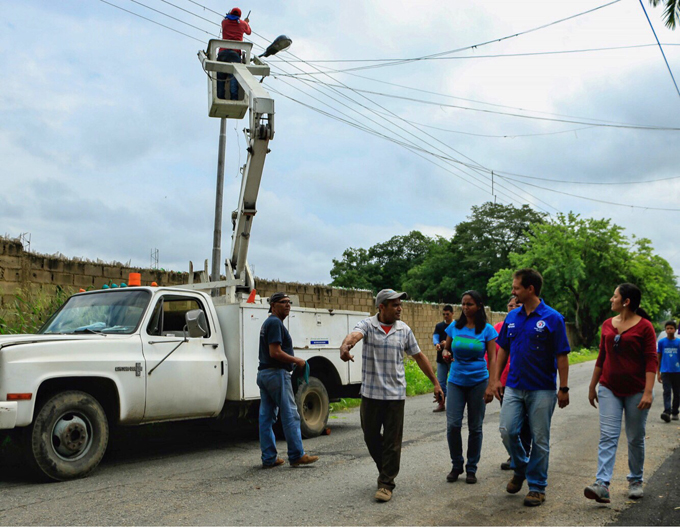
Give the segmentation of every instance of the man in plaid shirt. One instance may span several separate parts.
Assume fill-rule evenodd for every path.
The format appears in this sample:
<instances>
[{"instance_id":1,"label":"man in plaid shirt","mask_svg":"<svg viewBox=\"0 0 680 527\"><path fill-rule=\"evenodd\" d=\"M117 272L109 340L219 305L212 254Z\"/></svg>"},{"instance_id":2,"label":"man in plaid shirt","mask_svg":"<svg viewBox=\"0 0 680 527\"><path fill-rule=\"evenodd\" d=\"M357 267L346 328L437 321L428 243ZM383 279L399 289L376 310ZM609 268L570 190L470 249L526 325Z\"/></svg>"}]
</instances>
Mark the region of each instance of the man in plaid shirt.
<instances>
[{"instance_id":1,"label":"man in plaid shirt","mask_svg":"<svg viewBox=\"0 0 680 527\"><path fill-rule=\"evenodd\" d=\"M358 323L353 330L344 340L340 349L342 360L346 362L354 359L349 350L363 338L361 403L360 412L362 429L368 449L379 471L378 490L374 496L377 501L386 502L390 500L395 487L394 480L399 472L406 391L406 383L403 357L404 353L412 357L434 386L435 401L443 401L443 392L427 358L421 351L411 329L401 321L402 301L408 295L387 288L379 292L376 298L377 314Z\"/></svg>"}]
</instances>

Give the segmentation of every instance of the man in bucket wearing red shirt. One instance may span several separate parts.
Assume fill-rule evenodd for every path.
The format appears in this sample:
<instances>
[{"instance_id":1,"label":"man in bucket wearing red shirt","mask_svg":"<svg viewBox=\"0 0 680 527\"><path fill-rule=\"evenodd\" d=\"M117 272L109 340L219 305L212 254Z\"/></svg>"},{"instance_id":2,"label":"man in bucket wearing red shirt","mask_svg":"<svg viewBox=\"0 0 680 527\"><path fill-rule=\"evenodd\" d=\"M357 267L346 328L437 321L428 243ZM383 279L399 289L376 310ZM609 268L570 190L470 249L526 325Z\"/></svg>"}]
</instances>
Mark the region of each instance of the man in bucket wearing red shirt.
<instances>
[{"instance_id":1,"label":"man in bucket wearing red shirt","mask_svg":"<svg viewBox=\"0 0 680 527\"><path fill-rule=\"evenodd\" d=\"M241 11L238 7L234 7L226 16L222 22L222 39L229 40L243 41L243 34L250 35L251 31L248 18L240 21ZM230 100L237 100L238 96L238 84L233 75L217 72L217 99L225 99L225 81L230 77ZM222 62L241 63L241 51L239 50L220 48L218 55L217 60Z\"/></svg>"}]
</instances>

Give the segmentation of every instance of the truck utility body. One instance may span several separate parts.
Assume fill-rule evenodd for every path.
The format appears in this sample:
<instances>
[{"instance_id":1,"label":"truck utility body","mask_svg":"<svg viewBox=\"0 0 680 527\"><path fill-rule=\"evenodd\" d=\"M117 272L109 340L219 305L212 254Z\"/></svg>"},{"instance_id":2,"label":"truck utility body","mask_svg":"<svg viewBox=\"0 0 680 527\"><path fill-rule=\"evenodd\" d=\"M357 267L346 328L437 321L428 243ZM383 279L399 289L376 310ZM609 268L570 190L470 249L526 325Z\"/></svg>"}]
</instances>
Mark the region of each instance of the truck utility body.
<instances>
[{"instance_id":1,"label":"truck utility body","mask_svg":"<svg viewBox=\"0 0 680 527\"><path fill-rule=\"evenodd\" d=\"M0 336L0 430L17 429L16 437L26 443L30 463L53 480L84 476L96 467L106 448L109 424L134 425L161 421L243 415L260 399L257 378L260 326L269 315L267 302L228 304L222 296L216 299L201 291L171 287L139 287L86 292L72 296L36 335ZM294 307L284 323L292 335L296 355L306 359L311 369L310 383L302 384L296 394L305 437L319 435L326 427L329 401L344 396L358 396L361 378L361 362L341 362L339 350L342 339L366 313ZM193 337L186 334L187 314L204 314L204 335Z\"/></svg>"}]
</instances>

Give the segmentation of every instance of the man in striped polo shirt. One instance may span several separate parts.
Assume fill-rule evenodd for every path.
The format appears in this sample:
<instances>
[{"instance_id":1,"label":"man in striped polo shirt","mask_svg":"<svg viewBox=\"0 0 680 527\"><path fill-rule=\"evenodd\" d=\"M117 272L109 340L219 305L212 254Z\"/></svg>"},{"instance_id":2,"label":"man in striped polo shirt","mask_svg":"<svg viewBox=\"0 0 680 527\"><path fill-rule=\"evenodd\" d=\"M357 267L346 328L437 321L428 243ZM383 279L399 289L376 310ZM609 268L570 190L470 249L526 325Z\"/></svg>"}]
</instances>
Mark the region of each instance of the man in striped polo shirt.
<instances>
[{"instance_id":1,"label":"man in striped polo shirt","mask_svg":"<svg viewBox=\"0 0 680 527\"><path fill-rule=\"evenodd\" d=\"M359 322L341 345L341 359L346 362L354 359L349 351L363 338L361 403L360 412L362 429L367 447L379 471L378 488L374 499L384 503L390 500L395 487L394 480L399 472L406 391L406 383L403 357L404 353L412 357L434 386L435 401L443 401L443 392L427 358L421 351L411 329L400 320L402 309L402 299L407 299L407 294L384 288L376 297L377 314Z\"/></svg>"}]
</instances>

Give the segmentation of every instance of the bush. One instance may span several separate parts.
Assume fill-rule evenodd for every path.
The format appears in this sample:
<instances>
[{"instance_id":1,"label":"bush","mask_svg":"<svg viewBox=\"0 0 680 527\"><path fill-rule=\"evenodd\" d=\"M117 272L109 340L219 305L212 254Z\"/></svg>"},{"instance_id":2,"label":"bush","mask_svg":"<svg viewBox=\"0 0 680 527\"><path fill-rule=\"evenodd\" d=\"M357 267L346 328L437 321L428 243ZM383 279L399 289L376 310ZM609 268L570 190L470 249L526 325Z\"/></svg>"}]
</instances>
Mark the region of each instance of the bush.
<instances>
[{"instance_id":1,"label":"bush","mask_svg":"<svg viewBox=\"0 0 680 527\"><path fill-rule=\"evenodd\" d=\"M23 291L15 295L14 309L3 309L0 313L0 334L32 334L37 332L54 312L61 307L71 294L58 285L54 295L50 295L44 292L34 293Z\"/></svg>"}]
</instances>

